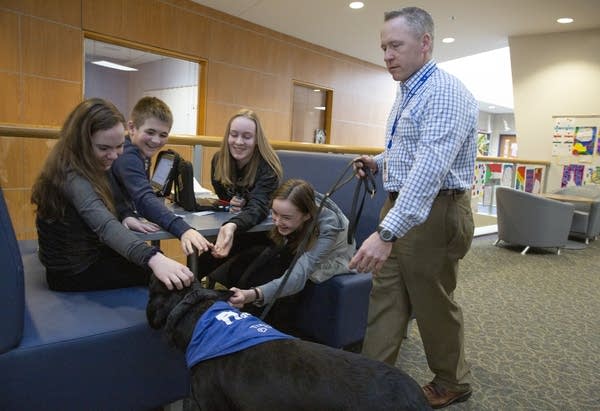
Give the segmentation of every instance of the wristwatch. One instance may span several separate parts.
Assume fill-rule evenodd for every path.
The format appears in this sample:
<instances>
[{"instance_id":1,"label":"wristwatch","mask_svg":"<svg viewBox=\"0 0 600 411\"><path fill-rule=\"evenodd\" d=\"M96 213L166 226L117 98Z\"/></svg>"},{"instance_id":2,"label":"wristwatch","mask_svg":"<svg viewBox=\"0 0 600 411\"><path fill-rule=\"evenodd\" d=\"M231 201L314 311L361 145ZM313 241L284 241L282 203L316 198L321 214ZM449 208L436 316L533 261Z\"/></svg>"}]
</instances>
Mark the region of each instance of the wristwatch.
<instances>
[{"instance_id":1,"label":"wristwatch","mask_svg":"<svg viewBox=\"0 0 600 411\"><path fill-rule=\"evenodd\" d=\"M381 240L385 242L394 242L398 239L397 238L390 230L379 226L377 230L379 234Z\"/></svg>"}]
</instances>

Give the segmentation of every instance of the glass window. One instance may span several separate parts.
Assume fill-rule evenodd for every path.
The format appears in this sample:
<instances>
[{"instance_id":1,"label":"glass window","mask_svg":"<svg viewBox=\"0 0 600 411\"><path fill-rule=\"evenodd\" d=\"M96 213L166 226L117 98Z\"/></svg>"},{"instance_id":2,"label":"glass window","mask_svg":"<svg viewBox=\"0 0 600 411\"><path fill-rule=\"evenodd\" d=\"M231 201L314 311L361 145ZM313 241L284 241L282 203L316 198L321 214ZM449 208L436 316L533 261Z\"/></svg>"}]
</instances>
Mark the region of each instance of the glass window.
<instances>
[{"instance_id":1,"label":"glass window","mask_svg":"<svg viewBox=\"0 0 600 411\"><path fill-rule=\"evenodd\" d=\"M99 97L104 98L114 103L127 119L136 102L143 96L156 96L169 105L174 117L174 122L171 134L190 134L195 135L202 131L202 127L198 127L198 94L201 65L197 62L136 49L86 38L85 47L84 98Z\"/></svg>"},{"instance_id":2,"label":"glass window","mask_svg":"<svg viewBox=\"0 0 600 411\"><path fill-rule=\"evenodd\" d=\"M322 87L298 82L294 82L293 87L292 131L292 141L308 142L315 143L329 143L331 127L331 104L333 91Z\"/></svg>"}]
</instances>

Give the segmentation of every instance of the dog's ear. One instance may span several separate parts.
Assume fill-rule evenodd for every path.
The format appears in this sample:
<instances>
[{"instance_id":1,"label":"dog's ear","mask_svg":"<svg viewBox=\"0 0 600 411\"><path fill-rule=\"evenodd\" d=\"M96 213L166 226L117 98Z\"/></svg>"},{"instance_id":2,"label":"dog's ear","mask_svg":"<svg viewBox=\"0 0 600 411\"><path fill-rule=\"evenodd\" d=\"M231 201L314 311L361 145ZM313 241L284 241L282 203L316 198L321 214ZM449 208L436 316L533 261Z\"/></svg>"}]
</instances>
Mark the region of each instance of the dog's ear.
<instances>
[{"instance_id":1,"label":"dog's ear","mask_svg":"<svg viewBox=\"0 0 600 411\"><path fill-rule=\"evenodd\" d=\"M169 307L170 302L169 300L173 298L173 292L167 288L165 284L152 274L149 285L149 299L146 308L146 314L147 320L150 326L155 329L159 329L164 326L171 307Z\"/></svg>"},{"instance_id":2,"label":"dog's ear","mask_svg":"<svg viewBox=\"0 0 600 411\"><path fill-rule=\"evenodd\" d=\"M156 329L160 329L165 325L169 312L166 306L165 301L165 297L161 295L152 295L146 307L146 314L147 320L151 328Z\"/></svg>"},{"instance_id":3,"label":"dog's ear","mask_svg":"<svg viewBox=\"0 0 600 411\"><path fill-rule=\"evenodd\" d=\"M150 292L150 295L157 294L163 294L169 291L165 284L160 280L153 274L150 277L148 288Z\"/></svg>"}]
</instances>

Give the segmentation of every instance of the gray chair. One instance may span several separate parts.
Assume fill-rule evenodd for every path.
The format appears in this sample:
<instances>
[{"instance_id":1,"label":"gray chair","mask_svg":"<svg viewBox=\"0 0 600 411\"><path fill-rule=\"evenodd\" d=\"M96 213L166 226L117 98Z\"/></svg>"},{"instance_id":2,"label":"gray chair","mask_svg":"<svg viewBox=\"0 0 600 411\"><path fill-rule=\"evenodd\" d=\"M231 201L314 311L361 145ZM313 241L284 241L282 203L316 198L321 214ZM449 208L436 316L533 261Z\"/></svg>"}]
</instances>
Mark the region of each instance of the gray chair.
<instances>
[{"instance_id":1,"label":"gray chair","mask_svg":"<svg viewBox=\"0 0 600 411\"><path fill-rule=\"evenodd\" d=\"M556 201L533 194L506 187L496 187L498 238L494 244L497 245L501 241L511 244L525 247L521 254L525 255L530 247L543 248L557 248L557 254L560 254L560 248L564 247L567 243L574 212L573 204Z\"/></svg>"},{"instance_id":2,"label":"gray chair","mask_svg":"<svg viewBox=\"0 0 600 411\"><path fill-rule=\"evenodd\" d=\"M600 186L593 184L569 187L562 188L553 192L555 194L559 194L586 198L595 201L589 202L573 202L575 209L574 215L570 231L571 236L583 238L588 245L590 239L595 240L600 234Z\"/></svg>"}]
</instances>

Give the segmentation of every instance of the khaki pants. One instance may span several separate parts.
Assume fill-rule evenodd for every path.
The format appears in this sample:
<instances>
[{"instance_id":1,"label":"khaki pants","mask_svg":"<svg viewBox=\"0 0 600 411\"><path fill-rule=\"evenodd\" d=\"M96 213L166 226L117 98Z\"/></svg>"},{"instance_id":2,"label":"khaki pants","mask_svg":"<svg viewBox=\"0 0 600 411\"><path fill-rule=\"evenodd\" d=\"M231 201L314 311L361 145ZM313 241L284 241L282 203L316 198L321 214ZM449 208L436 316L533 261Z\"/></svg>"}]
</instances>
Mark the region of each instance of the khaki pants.
<instances>
[{"instance_id":1,"label":"khaki pants","mask_svg":"<svg viewBox=\"0 0 600 411\"><path fill-rule=\"evenodd\" d=\"M470 201L470 192L458 195L439 196L435 199L428 219L422 224L410 230L406 235L395 242L390 256L379 273L374 276L369 305L368 323L363 348L363 355L392 365L396 363L398 354L411 313L416 317L429 367L435 376L433 381L450 390L462 390L470 387L470 367L464 357L464 330L462 310L454 300L452 295L457 283L458 260L464 256L470 247L473 236L474 227ZM393 204L388 198L381 211L381 220L387 213Z\"/></svg>"}]
</instances>

